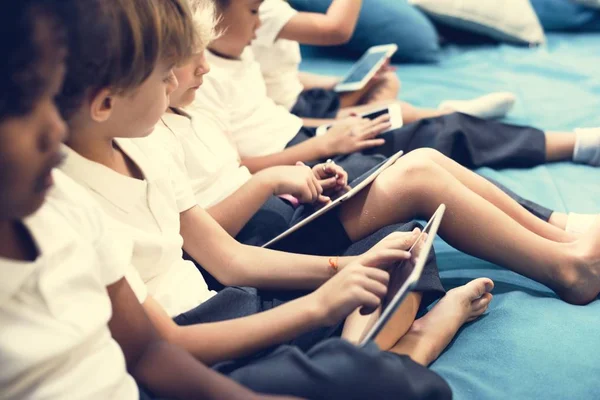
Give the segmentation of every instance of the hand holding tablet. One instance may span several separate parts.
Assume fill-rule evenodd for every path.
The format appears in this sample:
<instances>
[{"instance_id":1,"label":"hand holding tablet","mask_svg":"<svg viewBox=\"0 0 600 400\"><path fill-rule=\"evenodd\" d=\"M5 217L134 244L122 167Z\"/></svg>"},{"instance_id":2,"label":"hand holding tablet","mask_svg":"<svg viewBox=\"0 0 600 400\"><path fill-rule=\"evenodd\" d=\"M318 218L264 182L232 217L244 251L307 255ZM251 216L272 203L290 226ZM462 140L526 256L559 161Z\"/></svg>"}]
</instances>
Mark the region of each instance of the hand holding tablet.
<instances>
[{"instance_id":1,"label":"hand holding tablet","mask_svg":"<svg viewBox=\"0 0 600 400\"><path fill-rule=\"evenodd\" d=\"M361 90L375 75L385 63L397 50L397 45L393 44L384 45L371 47L353 66L346 76L335 86L334 90L339 93Z\"/></svg>"}]
</instances>

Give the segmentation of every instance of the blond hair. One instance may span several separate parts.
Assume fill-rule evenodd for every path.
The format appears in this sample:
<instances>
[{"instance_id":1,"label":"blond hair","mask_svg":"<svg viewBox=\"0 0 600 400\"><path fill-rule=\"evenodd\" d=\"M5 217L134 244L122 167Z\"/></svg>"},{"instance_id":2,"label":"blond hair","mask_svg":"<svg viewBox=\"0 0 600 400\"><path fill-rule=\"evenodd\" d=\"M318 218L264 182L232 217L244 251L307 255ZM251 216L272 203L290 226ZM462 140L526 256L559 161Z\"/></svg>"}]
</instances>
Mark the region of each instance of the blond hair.
<instances>
[{"instance_id":1,"label":"blond hair","mask_svg":"<svg viewBox=\"0 0 600 400\"><path fill-rule=\"evenodd\" d=\"M217 32L216 28L218 23L217 12L214 0L188 0L192 15L194 26L196 43L196 50L201 51L205 50L211 42L220 36L220 32Z\"/></svg>"}]
</instances>

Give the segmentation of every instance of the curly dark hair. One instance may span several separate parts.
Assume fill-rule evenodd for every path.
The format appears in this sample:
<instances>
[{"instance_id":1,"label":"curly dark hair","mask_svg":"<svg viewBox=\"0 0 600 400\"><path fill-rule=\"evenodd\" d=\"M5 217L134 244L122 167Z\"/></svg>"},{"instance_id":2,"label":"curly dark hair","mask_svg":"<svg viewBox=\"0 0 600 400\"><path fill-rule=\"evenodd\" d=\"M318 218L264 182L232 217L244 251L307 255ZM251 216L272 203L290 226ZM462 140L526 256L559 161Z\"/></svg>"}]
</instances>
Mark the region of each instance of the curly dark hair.
<instances>
[{"instance_id":1,"label":"curly dark hair","mask_svg":"<svg viewBox=\"0 0 600 400\"><path fill-rule=\"evenodd\" d=\"M65 36L56 9L55 1L47 0L20 0L16 1L5 2L0 13L0 53L3 59L0 65L0 120L25 115L31 111L42 94L47 90L52 74L63 62Z\"/></svg>"}]
</instances>

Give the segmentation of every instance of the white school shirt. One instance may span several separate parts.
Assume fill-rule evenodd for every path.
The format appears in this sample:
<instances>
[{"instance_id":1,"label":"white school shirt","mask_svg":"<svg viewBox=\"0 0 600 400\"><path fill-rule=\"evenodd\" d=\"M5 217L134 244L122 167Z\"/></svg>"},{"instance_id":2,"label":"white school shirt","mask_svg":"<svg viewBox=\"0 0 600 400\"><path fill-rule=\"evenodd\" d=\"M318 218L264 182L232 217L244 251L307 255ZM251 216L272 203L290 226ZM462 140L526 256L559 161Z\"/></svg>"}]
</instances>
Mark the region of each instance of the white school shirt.
<instances>
[{"instance_id":1,"label":"white school shirt","mask_svg":"<svg viewBox=\"0 0 600 400\"><path fill-rule=\"evenodd\" d=\"M121 150L129 156L143 173L145 180L140 180L123 175L105 166L87 159L70 149L66 148L68 156L61 168L64 172L91 192L103 209L114 221L113 228L132 239L134 244L132 263L145 283L149 294L173 317L196 307L213 296L214 292L208 290L207 284L193 262L184 260L182 251L183 239L180 234L180 213L194 207L196 203L188 182L160 151L153 158L147 157L131 140L121 139L116 141Z\"/></svg>"},{"instance_id":2,"label":"white school shirt","mask_svg":"<svg viewBox=\"0 0 600 400\"><path fill-rule=\"evenodd\" d=\"M104 215L85 191L58 171L54 171L55 186L50 192L46 201L38 211L23 221L35 242L39 252L38 258L31 263L0 258L0 399L109 399L138 400L137 386L126 370L125 360L120 347L113 339L107 325L112 313L111 303L105 288L124 277L131 255L131 242L116 239L105 227ZM138 292L138 298L145 296Z\"/></svg>"},{"instance_id":3,"label":"white school shirt","mask_svg":"<svg viewBox=\"0 0 600 400\"><path fill-rule=\"evenodd\" d=\"M191 108L184 112L180 110L183 115L168 113L164 114L153 133L145 138L133 139L138 143L150 141L170 154L184 175L188 176L197 203L204 208L208 208L218 203L233 193L246 183L252 176L249 170L241 164L239 155L233 141L224 131L221 124L213 117ZM139 147L145 150L145 145Z\"/></svg>"},{"instance_id":4,"label":"white school shirt","mask_svg":"<svg viewBox=\"0 0 600 400\"><path fill-rule=\"evenodd\" d=\"M226 127L227 133L233 138L239 153L243 157L254 157L267 155L283 151L288 143L296 136L302 126L302 120L289 112L285 107L276 105L274 101L267 96L266 87L258 63L254 60L251 48L247 47L239 60L226 59L215 55L207 50L206 57L211 66L211 70L205 77L203 85L196 93L195 105L199 108L212 115Z\"/></svg>"},{"instance_id":5,"label":"white school shirt","mask_svg":"<svg viewBox=\"0 0 600 400\"><path fill-rule=\"evenodd\" d=\"M285 0L265 0L259 10L261 26L256 33L257 38L252 43L252 47L256 60L260 65L267 89L268 96L277 103L291 110L296 103L299 96L304 89L299 77L299 66L302 61L299 42L277 38L281 30L297 13Z\"/></svg>"}]
</instances>

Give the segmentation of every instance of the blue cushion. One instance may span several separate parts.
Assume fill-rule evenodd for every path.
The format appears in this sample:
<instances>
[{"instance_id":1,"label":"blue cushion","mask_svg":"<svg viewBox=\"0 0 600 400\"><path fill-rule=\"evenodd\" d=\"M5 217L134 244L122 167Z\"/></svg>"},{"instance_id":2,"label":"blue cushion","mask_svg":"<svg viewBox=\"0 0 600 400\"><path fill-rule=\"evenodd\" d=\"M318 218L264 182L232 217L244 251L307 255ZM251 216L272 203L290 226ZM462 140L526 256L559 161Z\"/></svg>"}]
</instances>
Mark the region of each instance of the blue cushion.
<instances>
[{"instance_id":1,"label":"blue cushion","mask_svg":"<svg viewBox=\"0 0 600 400\"><path fill-rule=\"evenodd\" d=\"M404 0L364 0L361 12L354 35L348 44L336 48L324 48L317 50L313 48L303 48L303 54L319 54L324 52L328 55L335 53L343 53L348 56L357 57L373 46L391 43L397 44L398 49L393 61L426 62L434 62L438 60L439 50L438 35L433 25L422 12L410 5ZM325 13L331 3L331 0L290 0L291 5L298 10Z\"/></svg>"},{"instance_id":2,"label":"blue cushion","mask_svg":"<svg viewBox=\"0 0 600 400\"><path fill-rule=\"evenodd\" d=\"M531 0L531 3L535 10L543 26L546 31L575 31L600 32L600 11L592 9L577 3L571 0Z\"/></svg>"}]
</instances>

